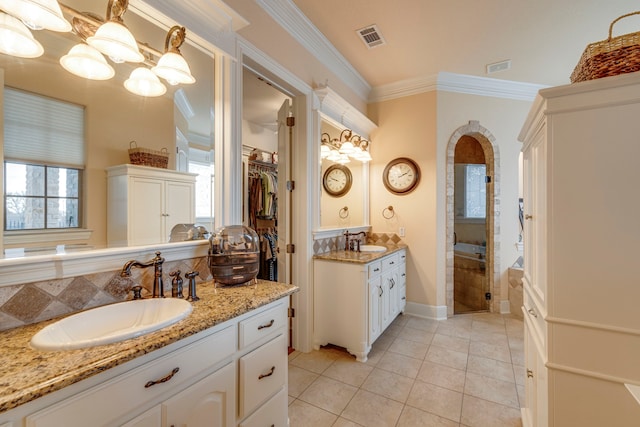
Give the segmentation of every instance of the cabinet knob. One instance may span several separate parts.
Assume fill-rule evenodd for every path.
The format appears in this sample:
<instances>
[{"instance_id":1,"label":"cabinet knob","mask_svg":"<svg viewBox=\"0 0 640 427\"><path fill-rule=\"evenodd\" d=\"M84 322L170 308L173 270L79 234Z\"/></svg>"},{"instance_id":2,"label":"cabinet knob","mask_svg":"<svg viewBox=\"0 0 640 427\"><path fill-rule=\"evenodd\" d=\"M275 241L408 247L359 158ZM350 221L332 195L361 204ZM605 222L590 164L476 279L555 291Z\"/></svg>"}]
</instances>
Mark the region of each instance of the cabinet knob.
<instances>
[{"instance_id":1,"label":"cabinet knob","mask_svg":"<svg viewBox=\"0 0 640 427\"><path fill-rule=\"evenodd\" d=\"M534 217L533 216L529 214L525 214L525 217L524 215L525 220L530 220Z\"/></svg>"},{"instance_id":2,"label":"cabinet knob","mask_svg":"<svg viewBox=\"0 0 640 427\"><path fill-rule=\"evenodd\" d=\"M533 378L534 374L533 376L533 371L529 369L527 369L527 378Z\"/></svg>"}]
</instances>

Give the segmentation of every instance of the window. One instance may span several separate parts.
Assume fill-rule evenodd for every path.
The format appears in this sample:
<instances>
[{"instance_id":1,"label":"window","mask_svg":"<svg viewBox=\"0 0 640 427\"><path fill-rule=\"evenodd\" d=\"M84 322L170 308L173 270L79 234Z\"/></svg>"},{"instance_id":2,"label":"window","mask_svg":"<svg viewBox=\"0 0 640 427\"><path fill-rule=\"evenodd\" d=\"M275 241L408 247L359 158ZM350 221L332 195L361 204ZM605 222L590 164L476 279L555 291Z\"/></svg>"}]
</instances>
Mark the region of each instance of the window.
<instances>
[{"instance_id":1,"label":"window","mask_svg":"<svg viewBox=\"0 0 640 427\"><path fill-rule=\"evenodd\" d=\"M21 230L77 228L81 226L81 200L82 174L84 159L84 107L18 90L4 87L4 118L5 122L4 139L4 192L5 230Z\"/></svg>"},{"instance_id":2,"label":"window","mask_svg":"<svg viewBox=\"0 0 640 427\"><path fill-rule=\"evenodd\" d=\"M482 219L486 217L486 165L482 164L455 164L455 213L457 218Z\"/></svg>"}]
</instances>

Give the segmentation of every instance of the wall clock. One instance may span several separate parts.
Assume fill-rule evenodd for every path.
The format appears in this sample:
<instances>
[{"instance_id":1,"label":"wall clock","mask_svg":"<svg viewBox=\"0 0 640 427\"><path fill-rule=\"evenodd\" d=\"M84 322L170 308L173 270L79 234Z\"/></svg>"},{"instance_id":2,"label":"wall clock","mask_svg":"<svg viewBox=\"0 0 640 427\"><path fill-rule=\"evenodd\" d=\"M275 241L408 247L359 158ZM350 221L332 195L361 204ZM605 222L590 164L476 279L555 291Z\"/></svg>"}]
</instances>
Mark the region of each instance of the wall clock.
<instances>
[{"instance_id":1,"label":"wall clock","mask_svg":"<svg viewBox=\"0 0 640 427\"><path fill-rule=\"evenodd\" d=\"M334 164L327 168L323 176L323 187L328 194L334 197L340 197L346 194L350 189L352 185L352 175L350 169L344 165Z\"/></svg>"},{"instance_id":2,"label":"wall clock","mask_svg":"<svg viewBox=\"0 0 640 427\"><path fill-rule=\"evenodd\" d=\"M408 194L416 188L420 179L420 171L418 165L412 160L408 158L402 157L390 161L385 168L383 174L383 182L386 188L392 193L400 195Z\"/></svg>"}]
</instances>

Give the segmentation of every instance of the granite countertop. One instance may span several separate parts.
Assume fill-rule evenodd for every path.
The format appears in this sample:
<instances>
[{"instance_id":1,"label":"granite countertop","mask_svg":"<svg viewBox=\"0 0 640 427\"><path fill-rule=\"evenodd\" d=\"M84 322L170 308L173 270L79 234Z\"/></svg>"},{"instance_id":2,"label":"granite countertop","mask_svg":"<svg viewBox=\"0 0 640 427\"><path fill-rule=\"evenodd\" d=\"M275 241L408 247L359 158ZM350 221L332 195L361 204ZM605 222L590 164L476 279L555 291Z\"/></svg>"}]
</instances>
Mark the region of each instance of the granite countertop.
<instances>
[{"instance_id":1,"label":"granite countertop","mask_svg":"<svg viewBox=\"0 0 640 427\"><path fill-rule=\"evenodd\" d=\"M297 286L274 282L259 280L257 284L238 287L214 287L213 282L205 282L198 285L199 301L193 303L193 311L188 317L172 325L146 335L117 343L75 350L61 351L40 351L32 349L29 344L31 337L42 328L58 319L51 320L0 332L2 347L0 354L0 365L2 369L0 376L0 413L18 406L141 356L236 317L298 291Z\"/></svg>"},{"instance_id":2,"label":"granite countertop","mask_svg":"<svg viewBox=\"0 0 640 427\"><path fill-rule=\"evenodd\" d=\"M378 246L383 246L388 249L386 251L376 252L363 252L339 250L335 250L320 254L314 255L313 259L361 264L365 264L378 259L407 248L407 244L402 243L396 244L375 244Z\"/></svg>"}]
</instances>

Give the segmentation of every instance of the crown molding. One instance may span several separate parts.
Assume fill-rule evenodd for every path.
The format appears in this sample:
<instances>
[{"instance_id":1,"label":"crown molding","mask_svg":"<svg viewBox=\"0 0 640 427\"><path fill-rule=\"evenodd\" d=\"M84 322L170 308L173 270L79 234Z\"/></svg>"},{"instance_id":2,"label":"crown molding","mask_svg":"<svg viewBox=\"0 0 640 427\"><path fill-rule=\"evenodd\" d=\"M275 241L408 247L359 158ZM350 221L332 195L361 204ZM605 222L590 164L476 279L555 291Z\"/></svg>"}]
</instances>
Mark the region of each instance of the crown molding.
<instances>
[{"instance_id":1,"label":"crown molding","mask_svg":"<svg viewBox=\"0 0 640 427\"><path fill-rule=\"evenodd\" d=\"M347 127L358 134L368 138L372 131L378 126L365 115L355 108L329 87L325 85L314 90L315 100L317 104L313 106L330 122L335 126L339 128Z\"/></svg>"},{"instance_id":2,"label":"crown molding","mask_svg":"<svg viewBox=\"0 0 640 427\"><path fill-rule=\"evenodd\" d=\"M340 78L359 97L366 102L368 98L371 87L367 81L361 76L349 62L329 41L301 11L291 0L256 0L257 4L297 41Z\"/></svg>"},{"instance_id":3,"label":"crown molding","mask_svg":"<svg viewBox=\"0 0 640 427\"><path fill-rule=\"evenodd\" d=\"M436 90L444 92L450 92L517 100L533 101L539 90L549 87L544 85L496 79L445 72L441 72L437 75L406 80L376 87L372 91L368 102L379 102Z\"/></svg>"}]
</instances>

